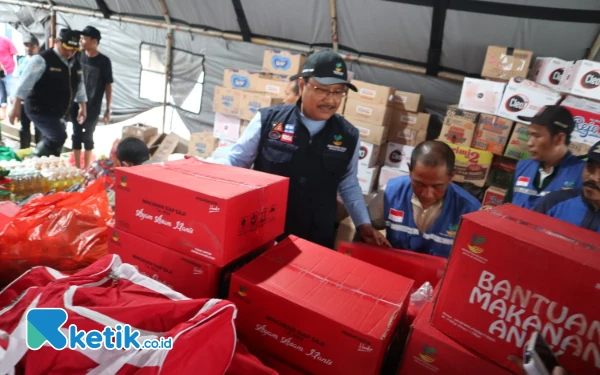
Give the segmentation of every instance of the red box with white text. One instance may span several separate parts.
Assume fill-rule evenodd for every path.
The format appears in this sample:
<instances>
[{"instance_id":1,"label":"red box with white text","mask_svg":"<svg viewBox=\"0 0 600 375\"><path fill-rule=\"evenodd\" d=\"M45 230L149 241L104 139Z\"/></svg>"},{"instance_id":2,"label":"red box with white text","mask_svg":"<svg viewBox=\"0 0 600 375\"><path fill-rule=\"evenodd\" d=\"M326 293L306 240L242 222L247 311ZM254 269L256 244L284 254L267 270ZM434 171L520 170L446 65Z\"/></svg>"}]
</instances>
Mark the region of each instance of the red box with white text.
<instances>
[{"instance_id":1,"label":"red box with white text","mask_svg":"<svg viewBox=\"0 0 600 375\"><path fill-rule=\"evenodd\" d=\"M510 375L511 373L488 361L476 355L445 335L430 324L430 320L433 310L433 303L426 303L411 326L409 337L404 353L402 363L398 375L425 375L429 374L446 375Z\"/></svg>"},{"instance_id":2,"label":"red box with white text","mask_svg":"<svg viewBox=\"0 0 600 375\"><path fill-rule=\"evenodd\" d=\"M506 368L517 371L507 359L509 355L522 356L524 346L534 331L540 331L557 355L559 362L570 372L578 374L600 374L600 234L561 221L514 205L504 205L489 211L481 211L463 216L448 265L435 306L431 324L463 345Z\"/></svg>"},{"instance_id":3,"label":"red box with white text","mask_svg":"<svg viewBox=\"0 0 600 375\"><path fill-rule=\"evenodd\" d=\"M327 374L362 375L379 374L386 351L400 321L405 314L413 281L409 279L325 248L294 236L290 236L232 275L229 298L238 308L236 327L241 340L252 345L249 349L264 352L310 374Z\"/></svg>"},{"instance_id":4,"label":"red box with white text","mask_svg":"<svg viewBox=\"0 0 600 375\"><path fill-rule=\"evenodd\" d=\"M116 227L188 256L220 266L228 264L282 234L284 230L289 182L287 178L246 169L207 163L194 159L116 169Z\"/></svg>"}]
</instances>

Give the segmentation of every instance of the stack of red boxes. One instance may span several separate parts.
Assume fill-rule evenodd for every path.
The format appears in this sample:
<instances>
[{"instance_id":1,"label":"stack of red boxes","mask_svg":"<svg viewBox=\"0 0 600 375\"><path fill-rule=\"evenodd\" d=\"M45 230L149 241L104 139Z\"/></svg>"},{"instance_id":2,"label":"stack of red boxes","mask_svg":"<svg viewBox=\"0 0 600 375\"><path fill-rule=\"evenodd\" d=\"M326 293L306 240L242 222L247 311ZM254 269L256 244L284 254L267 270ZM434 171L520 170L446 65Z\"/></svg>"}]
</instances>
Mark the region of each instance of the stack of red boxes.
<instances>
[{"instance_id":1,"label":"stack of red boxes","mask_svg":"<svg viewBox=\"0 0 600 375\"><path fill-rule=\"evenodd\" d=\"M284 231L287 201L288 179L251 170L206 163L193 159L118 169L116 173L116 224L109 228L109 252L118 254L124 262L137 266L139 271L169 286L173 289L191 298L203 298L216 297L223 272L254 256Z\"/></svg>"},{"instance_id":2,"label":"stack of red boxes","mask_svg":"<svg viewBox=\"0 0 600 375\"><path fill-rule=\"evenodd\" d=\"M600 234L512 205L505 205L489 211L476 212L463 217L433 311L431 307L425 308L416 320L405 352L400 374L496 374L521 373L507 357L511 355L523 357L523 349L534 331L540 332L567 371L577 374L600 374Z\"/></svg>"},{"instance_id":3,"label":"stack of red boxes","mask_svg":"<svg viewBox=\"0 0 600 375\"><path fill-rule=\"evenodd\" d=\"M379 374L390 344L397 338L397 329L406 314L410 292L413 285L412 280L296 237L291 236L267 251L232 275L229 298L239 308L236 323L238 336L258 358L271 358L303 373L316 374L372 375Z\"/></svg>"}]
</instances>

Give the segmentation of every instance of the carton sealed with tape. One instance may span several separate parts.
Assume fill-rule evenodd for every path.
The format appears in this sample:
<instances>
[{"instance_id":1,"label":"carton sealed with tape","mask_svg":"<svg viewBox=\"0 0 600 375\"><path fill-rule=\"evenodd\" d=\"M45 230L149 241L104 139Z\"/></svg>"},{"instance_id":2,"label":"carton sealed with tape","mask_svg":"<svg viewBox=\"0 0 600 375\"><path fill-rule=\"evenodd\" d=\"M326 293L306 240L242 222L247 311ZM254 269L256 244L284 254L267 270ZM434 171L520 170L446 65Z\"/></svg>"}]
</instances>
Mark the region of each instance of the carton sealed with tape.
<instances>
[{"instance_id":1,"label":"carton sealed with tape","mask_svg":"<svg viewBox=\"0 0 600 375\"><path fill-rule=\"evenodd\" d=\"M229 298L238 308L236 326L240 340L253 343L253 349L264 352L310 374L376 375L380 373L382 362L399 323L406 313L413 280L393 273L294 236L290 236L232 275Z\"/></svg>"},{"instance_id":2,"label":"carton sealed with tape","mask_svg":"<svg viewBox=\"0 0 600 375\"><path fill-rule=\"evenodd\" d=\"M507 359L509 355L522 356L524 347L534 331L540 332L566 370L575 374L600 374L600 291L598 278L600 274L600 234L539 213L509 204L494 208L490 211L483 210L463 216L434 309L432 324L451 338L482 356L516 373L520 373L512 362Z\"/></svg>"}]
</instances>

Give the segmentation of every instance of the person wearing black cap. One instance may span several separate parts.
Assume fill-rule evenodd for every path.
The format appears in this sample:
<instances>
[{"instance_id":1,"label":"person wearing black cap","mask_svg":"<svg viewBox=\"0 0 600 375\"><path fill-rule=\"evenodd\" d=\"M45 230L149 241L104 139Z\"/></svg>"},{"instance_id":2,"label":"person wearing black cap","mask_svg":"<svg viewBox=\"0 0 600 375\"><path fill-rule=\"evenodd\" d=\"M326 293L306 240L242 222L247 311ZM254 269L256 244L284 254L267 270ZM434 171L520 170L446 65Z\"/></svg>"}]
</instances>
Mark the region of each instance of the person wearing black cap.
<instances>
[{"instance_id":1,"label":"person wearing black cap","mask_svg":"<svg viewBox=\"0 0 600 375\"><path fill-rule=\"evenodd\" d=\"M38 143L35 153L38 156L59 155L67 137L66 128L63 118L68 114L73 98L79 107L77 121L83 123L86 117L86 104L87 100L82 69L77 59L72 59L79 46L80 32L69 29L61 29L57 42L54 49L49 49L31 58L22 73L16 92L15 104L12 108L9 117L10 124L14 124L14 120L20 116L20 103L25 100L25 112L43 134L42 142Z\"/></svg>"},{"instance_id":2,"label":"person wearing black cap","mask_svg":"<svg viewBox=\"0 0 600 375\"><path fill-rule=\"evenodd\" d=\"M103 97L106 92L106 108L103 119L106 124L110 121L110 115L112 100L112 85L113 81L111 60L108 57L98 51L98 46L101 39L101 34L99 30L91 26L87 26L82 30L80 42L82 52L79 57L79 61L83 69L87 98L87 116L86 121L82 124L77 124L75 120L77 117L77 109L73 106L71 116L73 120L73 128L72 145L76 167L80 168L81 153L82 145L85 149L85 154L84 168L88 168L90 164L94 143L93 136L101 111Z\"/></svg>"},{"instance_id":3,"label":"person wearing black cap","mask_svg":"<svg viewBox=\"0 0 600 375\"><path fill-rule=\"evenodd\" d=\"M39 53L40 47L38 39L35 36L31 35L24 39L23 42L25 49L26 55L21 57L17 61L17 67L15 71L15 77L19 78L28 62L32 59L31 58ZM28 118L24 108L24 102L22 100L20 110L20 118L21 128L19 132L20 144L21 149L25 149L31 147L31 120ZM34 126L35 135L34 139L36 144L40 142L42 138L42 133Z\"/></svg>"},{"instance_id":4,"label":"person wearing black cap","mask_svg":"<svg viewBox=\"0 0 600 375\"><path fill-rule=\"evenodd\" d=\"M227 158L216 162L241 167L250 168L254 163L254 169L290 178L285 234L292 234L324 246L333 248L335 240L336 211L338 191L361 236L366 242L390 246L384 236L372 227L367 209L357 178L358 159L360 142L358 130L336 113L349 87L356 92L356 87L348 81L346 64L338 54L330 50L324 50L309 56L304 65L301 73L291 80L298 79L300 98L295 104L283 105L260 109L246 129L237 144L233 146Z\"/></svg>"},{"instance_id":5,"label":"person wearing black cap","mask_svg":"<svg viewBox=\"0 0 600 375\"><path fill-rule=\"evenodd\" d=\"M581 176L585 163L572 154L568 149L571 134L575 126L573 117L567 109L557 105L543 107L534 117L518 117L522 120L530 122L528 148L532 158L518 162L513 183L506 196L504 201L529 209L533 209L542 197L553 191L564 189L581 188L582 184Z\"/></svg>"},{"instance_id":6,"label":"person wearing black cap","mask_svg":"<svg viewBox=\"0 0 600 375\"><path fill-rule=\"evenodd\" d=\"M587 162L582 174L583 184L583 188L554 191L545 196L538 204L535 208L535 211L543 213L547 215L596 232L600 233L600 141L590 148L587 157Z\"/></svg>"}]
</instances>

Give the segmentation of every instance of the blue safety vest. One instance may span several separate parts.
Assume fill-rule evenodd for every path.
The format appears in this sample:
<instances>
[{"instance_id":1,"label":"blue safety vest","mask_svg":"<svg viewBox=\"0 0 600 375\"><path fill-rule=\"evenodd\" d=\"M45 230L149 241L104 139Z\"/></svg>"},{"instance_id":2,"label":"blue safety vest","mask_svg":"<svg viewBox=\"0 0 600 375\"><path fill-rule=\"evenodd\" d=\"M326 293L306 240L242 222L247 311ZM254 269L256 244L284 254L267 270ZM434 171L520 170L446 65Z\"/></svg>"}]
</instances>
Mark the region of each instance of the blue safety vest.
<instances>
[{"instance_id":1,"label":"blue safety vest","mask_svg":"<svg viewBox=\"0 0 600 375\"><path fill-rule=\"evenodd\" d=\"M460 220L461 215L479 210L481 206L480 202L466 191L457 185L452 183L448 187L444 200L441 214L426 232L421 233L415 223L411 200L413 193L410 177L406 176L390 179L385 189L384 206L384 212L386 216L386 231L388 240L394 248L412 251L444 257L449 257Z\"/></svg>"},{"instance_id":2,"label":"blue safety vest","mask_svg":"<svg viewBox=\"0 0 600 375\"><path fill-rule=\"evenodd\" d=\"M582 188L582 174L585 163L570 153L568 152L559 165L556 174L548 186L540 192L534 184L537 174L540 168L540 162L532 159L523 160L517 163L514 179L512 202L514 204L529 209L533 209L542 197L553 191L564 189L578 188Z\"/></svg>"},{"instance_id":3,"label":"blue safety vest","mask_svg":"<svg viewBox=\"0 0 600 375\"><path fill-rule=\"evenodd\" d=\"M566 190L556 191L549 194L541 200L539 204L535 207L535 211L540 212L569 223L600 233L600 210L594 210L593 207L585 202L581 189L570 189Z\"/></svg>"}]
</instances>

